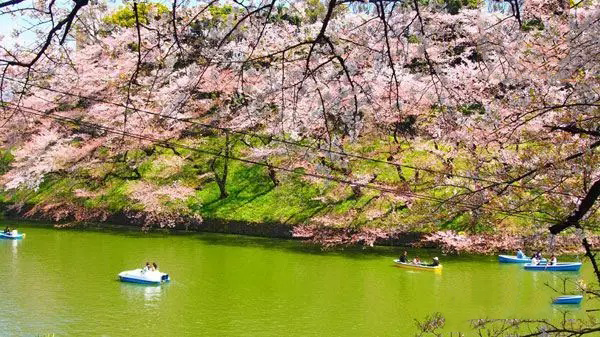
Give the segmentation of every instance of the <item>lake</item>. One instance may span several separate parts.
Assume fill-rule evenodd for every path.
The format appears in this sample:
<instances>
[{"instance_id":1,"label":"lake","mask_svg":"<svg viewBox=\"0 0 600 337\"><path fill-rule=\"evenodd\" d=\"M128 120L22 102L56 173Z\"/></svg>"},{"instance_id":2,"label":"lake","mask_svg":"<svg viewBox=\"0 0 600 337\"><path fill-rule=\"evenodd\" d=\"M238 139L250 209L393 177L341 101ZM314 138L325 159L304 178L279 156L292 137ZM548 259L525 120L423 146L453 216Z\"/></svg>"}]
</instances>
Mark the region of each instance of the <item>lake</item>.
<instances>
[{"instance_id":1,"label":"lake","mask_svg":"<svg viewBox=\"0 0 600 337\"><path fill-rule=\"evenodd\" d=\"M328 251L297 241L202 233L186 235L106 230L64 230L20 224L19 229L27 234L23 241L0 240L0 279L4 292L0 301L0 322L3 333L12 336L35 336L53 333L57 336L344 336L411 336L416 332L415 319L421 320L427 315L438 311L446 317L445 332L468 331L470 318L560 318L563 307L550 305L551 299L556 295L545 283L561 287L561 277L593 279L591 267L585 262L581 273L528 272L518 265L499 264L494 256L445 256L434 250L409 250L410 257L418 254L423 260L439 256L444 267L441 273L400 269L391 261L401 253L402 248L382 247ZM123 270L141 268L146 261L158 263L160 270L170 274L172 282L159 286L146 286L119 282L116 275ZM570 309L570 316L584 317L587 304L585 299L583 306Z\"/></svg>"}]
</instances>

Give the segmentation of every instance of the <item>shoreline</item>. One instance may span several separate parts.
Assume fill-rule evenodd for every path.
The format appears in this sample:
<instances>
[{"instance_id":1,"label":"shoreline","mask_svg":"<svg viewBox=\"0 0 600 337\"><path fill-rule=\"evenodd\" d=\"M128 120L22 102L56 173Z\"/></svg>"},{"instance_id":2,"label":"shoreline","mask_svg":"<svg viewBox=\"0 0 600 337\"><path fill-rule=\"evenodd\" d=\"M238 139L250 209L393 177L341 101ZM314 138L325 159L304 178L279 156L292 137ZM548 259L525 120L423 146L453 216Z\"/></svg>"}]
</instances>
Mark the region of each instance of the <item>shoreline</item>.
<instances>
[{"instance_id":1,"label":"shoreline","mask_svg":"<svg viewBox=\"0 0 600 337\"><path fill-rule=\"evenodd\" d=\"M41 207L34 205L23 205L19 207L0 203L0 219L11 221L42 222L53 228L92 229L133 230L143 232L184 233L218 233L302 241L315 244L323 249L356 246L360 247L377 246L428 248L438 249L445 253L456 254L466 253L492 255L514 251L518 248L529 250L550 251L559 254L582 254L581 238L572 233L558 236L554 242L554 249L547 249L553 243L547 230L527 235L517 235L506 233L495 233L467 234L450 231L439 231L431 233L417 232L403 232L392 229L376 228L360 228L326 227L273 223L252 223L240 221L217 219L206 219L177 215L167 215L170 226L156 226L151 222L157 219L156 214L140 211L111 212L104 210L86 210L72 205L58 204ZM594 246L600 244L600 236L587 236Z\"/></svg>"}]
</instances>

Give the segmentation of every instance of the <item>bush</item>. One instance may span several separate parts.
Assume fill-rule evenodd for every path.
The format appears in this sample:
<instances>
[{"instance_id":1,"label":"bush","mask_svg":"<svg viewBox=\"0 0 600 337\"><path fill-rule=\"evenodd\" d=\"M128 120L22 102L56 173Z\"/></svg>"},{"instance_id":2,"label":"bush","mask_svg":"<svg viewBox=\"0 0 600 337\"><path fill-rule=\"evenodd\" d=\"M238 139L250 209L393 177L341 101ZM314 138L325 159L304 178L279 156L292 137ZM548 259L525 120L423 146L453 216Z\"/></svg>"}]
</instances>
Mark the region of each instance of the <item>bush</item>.
<instances>
[{"instance_id":1,"label":"bush","mask_svg":"<svg viewBox=\"0 0 600 337\"><path fill-rule=\"evenodd\" d=\"M461 105L458 107L458 111L462 113L463 115L470 116L474 114L481 114L479 115L485 114L486 110L482 103L478 102L473 102L475 103L470 103Z\"/></svg>"},{"instance_id":2,"label":"bush","mask_svg":"<svg viewBox=\"0 0 600 337\"><path fill-rule=\"evenodd\" d=\"M542 30L544 29L544 25L542 21L538 18L533 18L535 19L525 20L522 25L521 28L523 31L527 32L535 30Z\"/></svg>"},{"instance_id":3,"label":"bush","mask_svg":"<svg viewBox=\"0 0 600 337\"><path fill-rule=\"evenodd\" d=\"M10 165L14 159L14 157L10 151L11 150L6 150L0 149L0 175L2 175L7 172L10 168Z\"/></svg>"},{"instance_id":4,"label":"bush","mask_svg":"<svg viewBox=\"0 0 600 337\"><path fill-rule=\"evenodd\" d=\"M110 15L103 18L104 23L127 28L135 26L136 22L135 14L132 6L125 6L120 8ZM154 19L157 20L165 13L169 13L169 10L166 6L159 3L140 3L137 5L138 11L138 19L141 24L147 24L150 22L151 14L154 14ZM150 12L155 11L154 13Z\"/></svg>"},{"instance_id":5,"label":"bush","mask_svg":"<svg viewBox=\"0 0 600 337\"><path fill-rule=\"evenodd\" d=\"M449 13L454 15L459 13L458 12L464 7L468 9L477 9L481 1L482 0L446 0L446 7Z\"/></svg>"}]
</instances>

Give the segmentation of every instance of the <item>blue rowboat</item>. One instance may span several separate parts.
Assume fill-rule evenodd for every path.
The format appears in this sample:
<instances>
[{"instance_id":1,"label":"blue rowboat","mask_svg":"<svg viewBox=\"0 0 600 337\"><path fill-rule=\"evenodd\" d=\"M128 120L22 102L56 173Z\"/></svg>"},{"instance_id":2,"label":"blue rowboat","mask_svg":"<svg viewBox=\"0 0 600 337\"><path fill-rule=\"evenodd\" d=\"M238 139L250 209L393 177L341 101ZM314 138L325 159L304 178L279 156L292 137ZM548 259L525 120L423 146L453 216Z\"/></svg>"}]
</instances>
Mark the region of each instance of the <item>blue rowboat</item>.
<instances>
[{"instance_id":1,"label":"blue rowboat","mask_svg":"<svg viewBox=\"0 0 600 337\"><path fill-rule=\"evenodd\" d=\"M531 262L531 258L527 257L523 258L517 258L516 256L510 255L499 255L498 257L498 261L502 263L529 263ZM541 262L546 263L546 259L542 259Z\"/></svg>"},{"instance_id":2,"label":"blue rowboat","mask_svg":"<svg viewBox=\"0 0 600 337\"><path fill-rule=\"evenodd\" d=\"M543 264L537 265L525 264L524 267L525 270L549 271L579 271L581 267L582 263L578 262L567 262L563 263L559 263L556 265L551 265Z\"/></svg>"},{"instance_id":3,"label":"blue rowboat","mask_svg":"<svg viewBox=\"0 0 600 337\"><path fill-rule=\"evenodd\" d=\"M580 295L565 295L567 296L562 296L558 297L553 300L553 304L580 304L584 296Z\"/></svg>"},{"instance_id":4,"label":"blue rowboat","mask_svg":"<svg viewBox=\"0 0 600 337\"><path fill-rule=\"evenodd\" d=\"M0 232L0 239L6 239L17 240L22 239L26 236L25 235L24 233L18 234L14 234L11 232L8 233Z\"/></svg>"}]
</instances>

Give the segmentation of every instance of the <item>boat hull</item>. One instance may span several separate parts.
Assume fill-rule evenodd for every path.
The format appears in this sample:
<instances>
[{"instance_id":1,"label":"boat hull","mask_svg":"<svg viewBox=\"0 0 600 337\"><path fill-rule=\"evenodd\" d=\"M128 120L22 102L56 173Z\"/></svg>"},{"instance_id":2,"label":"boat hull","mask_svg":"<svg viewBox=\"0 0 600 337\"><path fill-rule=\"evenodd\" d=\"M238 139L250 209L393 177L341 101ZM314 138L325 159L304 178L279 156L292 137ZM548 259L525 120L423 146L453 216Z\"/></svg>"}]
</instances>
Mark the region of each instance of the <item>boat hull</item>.
<instances>
[{"instance_id":1,"label":"boat hull","mask_svg":"<svg viewBox=\"0 0 600 337\"><path fill-rule=\"evenodd\" d=\"M396 259L394 261L398 267L415 270L420 270L437 271L441 271L442 269L442 265L434 266L417 265L410 263L403 263Z\"/></svg>"},{"instance_id":2,"label":"boat hull","mask_svg":"<svg viewBox=\"0 0 600 337\"><path fill-rule=\"evenodd\" d=\"M15 240L19 240L24 238L25 234L20 234L14 235L10 234L0 233L0 239Z\"/></svg>"},{"instance_id":3,"label":"boat hull","mask_svg":"<svg viewBox=\"0 0 600 337\"><path fill-rule=\"evenodd\" d=\"M119 279L121 282L125 282L142 284L155 285L170 281L170 278L168 274L155 271L147 271L145 272L140 269L125 271L118 274Z\"/></svg>"},{"instance_id":4,"label":"boat hull","mask_svg":"<svg viewBox=\"0 0 600 337\"><path fill-rule=\"evenodd\" d=\"M556 265L545 265L547 264L537 265L525 264L524 267L525 270L544 271L579 271L581 267L582 263L578 262L572 263L560 263Z\"/></svg>"},{"instance_id":5,"label":"boat hull","mask_svg":"<svg viewBox=\"0 0 600 337\"><path fill-rule=\"evenodd\" d=\"M498 257L498 261L502 263L531 263L531 258L517 258L516 256L508 255L499 255ZM542 263L546 263L546 259L542 259L541 261Z\"/></svg>"},{"instance_id":6,"label":"boat hull","mask_svg":"<svg viewBox=\"0 0 600 337\"><path fill-rule=\"evenodd\" d=\"M148 284L155 285L163 283L160 281L151 281L135 278L129 277L119 276L120 281L123 282L135 283L142 284Z\"/></svg>"},{"instance_id":7,"label":"boat hull","mask_svg":"<svg viewBox=\"0 0 600 337\"><path fill-rule=\"evenodd\" d=\"M562 296L558 297L553 300L553 304L580 304L584 296L580 295L568 295L566 296Z\"/></svg>"}]
</instances>

